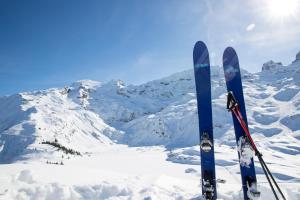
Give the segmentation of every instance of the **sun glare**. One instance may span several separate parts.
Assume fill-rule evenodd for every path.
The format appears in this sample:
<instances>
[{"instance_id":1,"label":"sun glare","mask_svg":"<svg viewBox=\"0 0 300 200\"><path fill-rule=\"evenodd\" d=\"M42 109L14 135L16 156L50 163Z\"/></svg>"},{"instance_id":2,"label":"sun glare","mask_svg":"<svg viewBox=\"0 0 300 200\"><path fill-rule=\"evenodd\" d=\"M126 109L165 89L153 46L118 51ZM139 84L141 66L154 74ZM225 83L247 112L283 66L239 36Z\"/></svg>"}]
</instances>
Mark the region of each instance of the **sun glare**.
<instances>
[{"instance_id":1,"label":"sun glare","mask_svg":"<svg viewBox=\"0 0 300 200\"><path fill-rule=\"evenodd\" d=\"M278 18L282 19L287 18L293 16L295 16L298 10L300 0L268 0L266 1L267 5L268 13L269 14L271 18Z\"/></svg>"}]
</instances>

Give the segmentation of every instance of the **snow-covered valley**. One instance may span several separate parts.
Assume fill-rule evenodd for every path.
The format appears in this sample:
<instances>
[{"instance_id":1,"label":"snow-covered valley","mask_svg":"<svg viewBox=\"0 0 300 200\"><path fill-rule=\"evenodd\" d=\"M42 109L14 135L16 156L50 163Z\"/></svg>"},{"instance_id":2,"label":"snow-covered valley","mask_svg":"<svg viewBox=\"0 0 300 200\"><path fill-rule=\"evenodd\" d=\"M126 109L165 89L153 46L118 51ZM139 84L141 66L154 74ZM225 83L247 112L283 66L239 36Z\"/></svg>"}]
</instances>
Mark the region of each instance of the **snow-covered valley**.
<instances>
[{"instance_id":1,"label":"snow-covered valley","mask_svg":"<svg viewBox=\"0 0 300 200\"><path fill-rule=\"evenodd\" d=\"M79 81L65 87L17 94L0 98L0 199L172 199L201 199L199 141L194 79L192 69L140 85L127 85L119 80L105 83L88 80ZM262 72L253 74L243 71L243 81L249 127L254 139L288 199L300 199L300 60L295 60L291 65L283 66L279 63L269 62L264 65ZM212 78L213 113L216 159L216 170L217 178L226 182L219 181L217 190L219 199L242 199L242 194L237 151L231 116L226 109L226 92L223 72L220 67L212 67ZM272 199L271 190L256 159L256 169L258 176L258 188L262 192L261 199Z\"/></svg>"}]
</instances>

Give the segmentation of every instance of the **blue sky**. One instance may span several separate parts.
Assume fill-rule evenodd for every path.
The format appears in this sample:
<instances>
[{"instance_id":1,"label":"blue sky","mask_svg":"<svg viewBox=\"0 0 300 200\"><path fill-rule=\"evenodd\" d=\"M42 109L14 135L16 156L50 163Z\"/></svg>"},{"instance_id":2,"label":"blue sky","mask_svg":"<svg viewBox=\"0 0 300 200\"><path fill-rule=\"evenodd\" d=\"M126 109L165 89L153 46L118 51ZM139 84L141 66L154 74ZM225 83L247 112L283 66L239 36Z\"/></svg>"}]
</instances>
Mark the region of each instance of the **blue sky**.
<instances>
[{"instance_id":1,"label":"blue sky","mask_svg":"<svg viewBox=\"0 0 300 200\"><path fill-rule=\"evenodd\" d=\"M300 49L300 19L299 4L285 15L274 14L270 8L270 0L251 0L247 1L237 0L172 0L168 1L156 0L65 0L0 0L0 95L5 95L23 91L29 91L52 87L61 87L81 79L91 79L105 81L112 79L122 79L128 83L137 84L172 74L172 73L192 68L192 51L194 43L198 40L202 40L206 42L210 51L211 62L215 65L221 65L223 50L228 46L232 46L237 49L242 67L252 72L260 71L262 64L271 59L287 64L294 60L295 55ZM298 0L271 0L289 2Z\"/></svg>"}]
</instances>

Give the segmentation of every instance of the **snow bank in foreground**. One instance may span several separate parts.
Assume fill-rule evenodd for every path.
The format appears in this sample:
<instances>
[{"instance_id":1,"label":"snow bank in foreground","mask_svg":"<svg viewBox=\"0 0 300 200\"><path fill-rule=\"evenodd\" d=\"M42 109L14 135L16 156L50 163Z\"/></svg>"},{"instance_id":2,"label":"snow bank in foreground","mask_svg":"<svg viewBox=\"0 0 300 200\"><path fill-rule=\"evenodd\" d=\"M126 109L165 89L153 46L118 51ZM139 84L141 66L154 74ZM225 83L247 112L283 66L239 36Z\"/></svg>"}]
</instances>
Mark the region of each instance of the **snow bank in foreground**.
<instances>
[{"instance_id":1,"label":"snow bank in foreground","mask_svg":"<svg viewBox=\"0 0 300 200\"><path fill-rule=\"evenodd\" d=\"M115 198L122 199L126 199L132 195L132 191L127 188L121 188L118 186L111 184L105 182L101 184L95 185L73 186L69 186L58 183L54 183L42 184L34 180L31 170L22 170L11 183L15 185L13 189L4 191L1 195L8 199L15 199L22 200L29 199L33 200L46 199L64 200L83 199L111 199Z\"/></svg>"},{"instance_id":2,"label":"snow bank in foreground","mask_svg":"<svg viewBox=\"0 0 300 200\"><path fill-rule=\"evenodd\" d=\"M85 199L92 200L96 199L119 200L139 199L150 200L166 199L175 200L202 200L200 180L201 174L199 152L199 147L195 147L166 151L160 148L130 148L124 147L115 147L96 156L91 158L82 158L72 161L64 166L54 166L41 163L13 164L15 165L0 166L2 172L15 172L10 176L6 173L0 174L0 199L11 200L39 200L43 199L52 200L81 200ZM217 145L216 150L216 163L218 199L229 200L238 200L242 199L242 194L239 170L239 165L235 157L236 149L232 149L225 145ZM283 159L287 168L299 164L298 160L290 161L290 158L283 158L279 159L270 154L265 154L266 158L287 199L296 200L300 198L300 193L299 182L300 172L295 172L295 177L290 177L293 179L286 179L280 176L280 166ZM271 199L273 195L264 176L260 172L258 168L258 188L261 193L261 199ZM167 155L174 163L164 160ZM124 164L124 159L128 162Z\"/></svg>"}]
</instances>

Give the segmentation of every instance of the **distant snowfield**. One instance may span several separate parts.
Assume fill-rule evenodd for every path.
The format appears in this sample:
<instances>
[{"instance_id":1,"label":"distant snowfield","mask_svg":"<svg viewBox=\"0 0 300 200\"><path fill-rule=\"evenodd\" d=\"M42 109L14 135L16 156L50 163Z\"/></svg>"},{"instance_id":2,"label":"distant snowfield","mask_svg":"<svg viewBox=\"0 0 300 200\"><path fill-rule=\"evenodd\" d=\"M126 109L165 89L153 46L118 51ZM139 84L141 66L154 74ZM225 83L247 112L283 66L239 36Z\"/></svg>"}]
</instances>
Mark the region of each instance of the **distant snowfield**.
<instances>
[{"instance_id":1,"label":"distant snowfield","mask_svg":"<svg viewBox=\"0 0 300 200\"><path fill-rule=\"evenodd\" d=\"M198 125L193 72L191 70L175 74L165 78L149 82L138 86L126 85L121 81L111 81L107 83L85 80L74 83L69 87L24 93L0 98L0 199L64 200L69 199L137 199L151 200L158 199L201 199L201 179ZM272 67L266 65L263 72L253 74L243 71L244 90L250 131L267 163L288 199L296 200L300 199L300 119L299 115L300 105L300 60L288 66L271 63ZM226 99L225 84L222 69L218 67L212 67L212 76L213 115L216 159L217 190L219 199L242 199L241 183L236 145L231 116L226 109ZM260 199L272 199L272 194L258 162L255 162L258 179L258 187L262 194Z\"/></svg>"}]
</instances>

